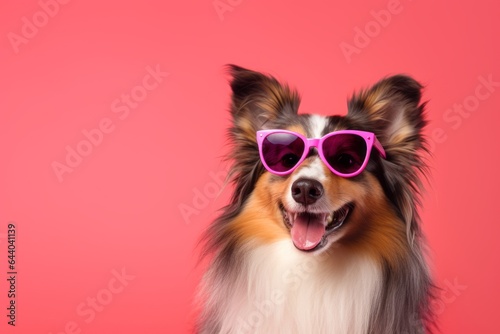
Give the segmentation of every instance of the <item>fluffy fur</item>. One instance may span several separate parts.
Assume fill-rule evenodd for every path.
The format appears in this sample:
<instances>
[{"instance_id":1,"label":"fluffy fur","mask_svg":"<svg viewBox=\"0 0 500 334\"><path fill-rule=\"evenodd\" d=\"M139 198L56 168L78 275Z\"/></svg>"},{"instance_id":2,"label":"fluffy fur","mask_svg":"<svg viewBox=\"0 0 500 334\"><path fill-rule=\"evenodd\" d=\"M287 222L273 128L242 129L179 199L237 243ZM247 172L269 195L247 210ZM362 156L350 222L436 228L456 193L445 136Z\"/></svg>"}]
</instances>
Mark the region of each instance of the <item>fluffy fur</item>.
<instances>
[{"instance_id":1,"label":"fluffy fur","mask_svg":"<svg viewBox=\"0 0 500 334\"><path fill-rule=\"evenodd\" d=\"M229 204L204 235L204 255L212 254L213 258L202 283L200 297L202 308L196 331L205 334L274 333L395 334L431 333L432 315L429 304L432 293L432 284L423 253L423 242L417 210L421 185L419 178L427 170L420 153L426 149L422 131L426 124L420 84L408 76L398 75L383 79L372 87L353 96L348 102L348 114L344 116L325 116L298 114L300 99L296 92L270 76L230 65L232 95L231 112L233 124L230 130L232 168L229 176L234 184L234 192ZM330 172L313 149L298 169L288 176L276 176L266 171L260 160L255 136L258 129L287 129L317 138L334 130L353 129L374 132L386 150L387 158L382 158L373 149L368 166L360 175L352 178L341 178ZM292 243L285 217L298 210L335 212L348 204L352 209L342 226L327 236L321 246L311 251L301 251ZM324 187L324 196L315 204L302 209L291 197L291 185L300 178L315 179Z\"/></svg>"}]
</instances>

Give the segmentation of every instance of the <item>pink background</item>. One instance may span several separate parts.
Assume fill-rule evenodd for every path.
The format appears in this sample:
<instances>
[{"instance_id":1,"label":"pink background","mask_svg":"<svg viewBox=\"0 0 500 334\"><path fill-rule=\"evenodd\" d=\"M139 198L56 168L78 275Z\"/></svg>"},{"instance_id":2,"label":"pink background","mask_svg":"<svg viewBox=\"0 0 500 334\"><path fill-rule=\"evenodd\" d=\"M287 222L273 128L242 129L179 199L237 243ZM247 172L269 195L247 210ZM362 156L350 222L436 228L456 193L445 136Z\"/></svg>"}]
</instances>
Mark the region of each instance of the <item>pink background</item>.
<instances>
[{"instance_id":1,"label":"pink background","mask_svg":"<svg viewBox=\"0 0 500 334\"><path fill-rule=\"evenodd\" d=\"M212 176L224 173L220 158L225 151L225 130L230 122L227 111L229 92L222 65L234 63L273 74L297 87L303 96L302 113L346 113L346 99L352 92L390 74L405 72L424 82L430 120L429 135L435 135L431 182L422 213L437 282L442 288L442 301L436 304L443 333L499 333L498 304L500 297L498 174L499 151L500 91L499 5L497 1L450 3L418 0L346 2L318 1L301 2L221 0L227 10L219 15L212 1L71 1L56 6L54 0L3 1L0 10L0 285L1 333L187 333L192 325L192 300L203 266L196 267L198 237L228 197L228 189L214 198L220 187ZM17 223L17 321L15 329L6 324L7 223ZM68 147L87 154L59 179L53 168L54 161L65 164ZM96 144L89 147L82 131L97 129L107 121L102 138L94 130ZM472 112L459 116L448 109L464 102ZM347 58L340 47L348 44L358 49ZM156 82L148 73L157 67L162 74ZM117 282L115 274L124 270L128 279ZM480 81L489 77L498 84L487 87ZM97 300L99 311L89 311L92 298ZM131 94L134 99L129 107L120 100Z\"/></svg>"}]
</instances>

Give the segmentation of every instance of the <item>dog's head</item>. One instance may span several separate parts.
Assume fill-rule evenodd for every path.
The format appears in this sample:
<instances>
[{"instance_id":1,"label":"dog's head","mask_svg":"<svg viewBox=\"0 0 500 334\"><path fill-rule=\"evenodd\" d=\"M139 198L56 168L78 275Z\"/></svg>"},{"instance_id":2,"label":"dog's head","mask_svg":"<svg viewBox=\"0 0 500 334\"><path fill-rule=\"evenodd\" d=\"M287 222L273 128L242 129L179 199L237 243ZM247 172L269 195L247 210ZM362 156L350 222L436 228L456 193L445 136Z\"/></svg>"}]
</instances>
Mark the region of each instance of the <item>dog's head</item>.
<instances>
[{"instance_id":1,"label":"dog's head","mask_svg":"<svg viewBox=\"0 0 500 334\"><path fill-rule=\"evenodd\" d=\"M423 116L424 106L421 102L421 85L410 77L397 75L382 80L369 89L354 95L348 102L348 112L346 116L326 116L298 114L300 99L296 92L270 76L230 65L232 96L231 112L233 123L230 134L233 147L231 158L234 162L231 175L235 184L235 190L232 200L232 217L243 215L238 233L242 236L253 234L264 240L290 237L299 250L313 252L329 249L333 244L344 245L377 244L377 248L386 247L386 256L391 257L392 252L397 251L398 245L412 239L419 233L416 207L418 203L419 173L426 168L418 152L426 147L421 133L426 122ZM355 176L345 177L333 172L326 163L330 156L322 160L319 147L312 147L304 153L303 159L291 173L279 175L271 172L264 165L260 155L256 131L267 129L281 129L300 134L304 138L318 138L343 130L357 130L373 134L374 138L367 137L367 141L379 140L384 150L378 150L373 146L363 170ZM335 155L336 163L346 168L356 163L356 151L351 155L348 147L345 154ZM301 157L279 156L292 165ZM333 145L329 142L324 145L323 150Z\"/></svg>"}]
</instances>

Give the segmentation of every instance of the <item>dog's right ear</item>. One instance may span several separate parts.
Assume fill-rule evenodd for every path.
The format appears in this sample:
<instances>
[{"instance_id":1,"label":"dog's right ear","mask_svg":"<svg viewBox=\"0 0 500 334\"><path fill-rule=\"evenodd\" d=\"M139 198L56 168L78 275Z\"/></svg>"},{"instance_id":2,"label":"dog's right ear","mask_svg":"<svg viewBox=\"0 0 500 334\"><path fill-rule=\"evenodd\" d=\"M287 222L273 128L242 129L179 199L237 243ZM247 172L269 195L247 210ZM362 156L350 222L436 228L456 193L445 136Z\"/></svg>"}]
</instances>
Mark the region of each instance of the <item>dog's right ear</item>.
<instances>
[{"instance_id":1,"label":"dog's right ear","mask_svg":"<svg viewBox=\"0 0 500 334\"><path fill-rule=\"evenodd\" d=\"M245 139L256 142L256 131L265 128L267 122L289 115L296 115L300 101L300 99L296 91L292 90L286 85L280 84L274 77L250 70L234 65L228 65L227 67L231 77L230 85L232 90L231 114L233 119L233 125L238 135L244 137L238 139Z\"/></svg>"},{"instance_id":2,"label":"dog's right ear","mask_svg":"<svg viewBox=\"0 0 500 334\"><path fill-rule=\"evenodd\" d=\"M231 202L235 210L240 207L252 191L258 178L265 169L260 161L256 136L256 131L270 127L272 122L278 118L286 123L286 118L296 116L300 101L298 94L286 85L282 85L273 77L232 65L227 65L228 71L231 76L230 85L232 90L231 113L233 124L229 131L232 149L228 157L233 163L228 177L233 180L235 187Z\"/></svg>"}]
</instances>

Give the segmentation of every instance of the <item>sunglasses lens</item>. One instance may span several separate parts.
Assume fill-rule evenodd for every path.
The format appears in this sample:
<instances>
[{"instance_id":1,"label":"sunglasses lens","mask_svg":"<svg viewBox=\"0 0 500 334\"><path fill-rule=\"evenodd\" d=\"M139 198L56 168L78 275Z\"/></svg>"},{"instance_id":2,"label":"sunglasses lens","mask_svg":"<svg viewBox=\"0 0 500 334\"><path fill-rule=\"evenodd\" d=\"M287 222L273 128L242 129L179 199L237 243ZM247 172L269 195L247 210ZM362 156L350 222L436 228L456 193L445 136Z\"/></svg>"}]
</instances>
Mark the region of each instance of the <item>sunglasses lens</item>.
<instances>
[{"instance_id":1,"label":"sunglasses lens","mask_svg":"<svg viewBox=\"0 0 500 334\"><path fill-rule=\"evenodd\" d=\"M323 147L322 147L325 158L333 169L342 174L352 174L360 170L366 157L367 149L366 141L361 136L353 134L337 134L327 138L323 143Z\"/></svg>"},{"instance_id":2,"label":"sunglasses lens","mask_svg":"<svg viewBox=\"0 0 500 334\"><path fill-rule=\"evenodd\" d=\"M287 172L297 165L304 152L305 144L303 140L295 135L286 133L272 133L265 137L262 144L262 154L266 163L271 170L277 172Z\"/></svg>"}]
</instances>

